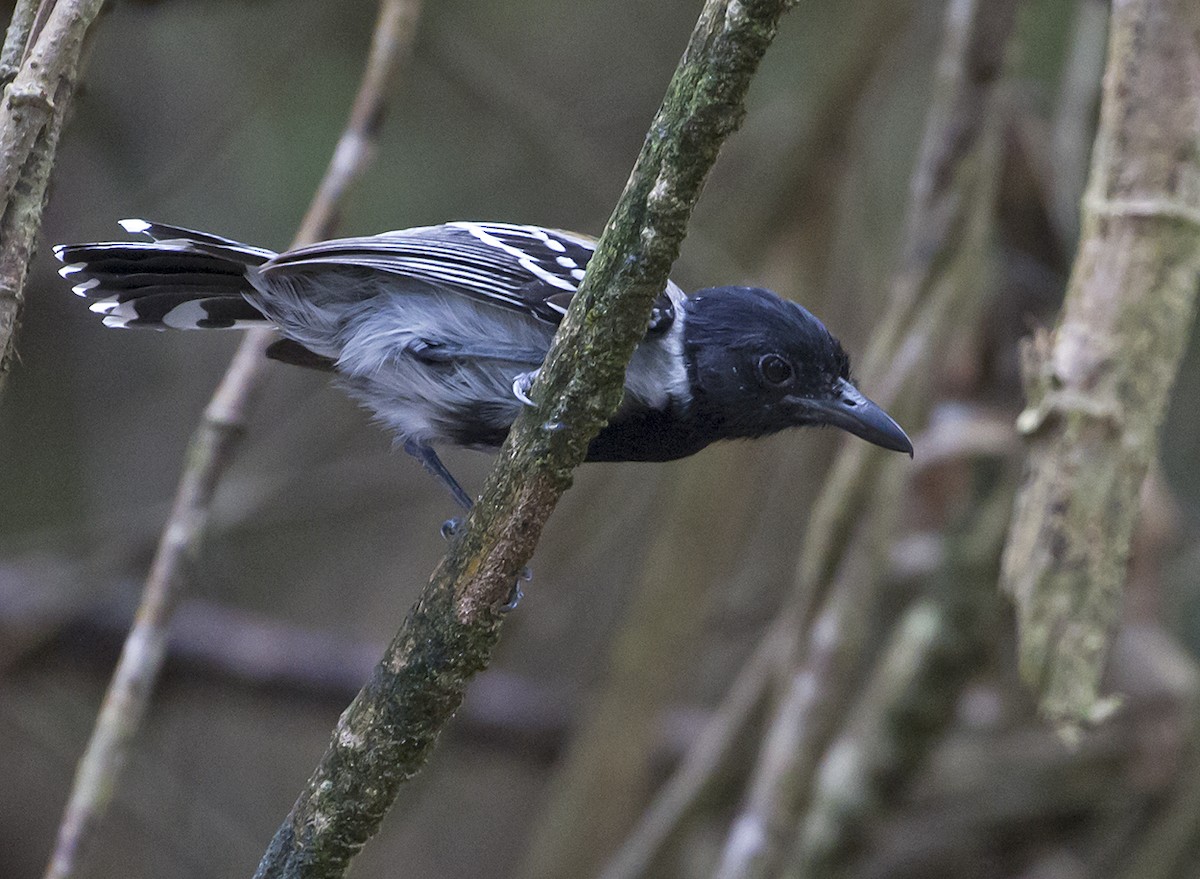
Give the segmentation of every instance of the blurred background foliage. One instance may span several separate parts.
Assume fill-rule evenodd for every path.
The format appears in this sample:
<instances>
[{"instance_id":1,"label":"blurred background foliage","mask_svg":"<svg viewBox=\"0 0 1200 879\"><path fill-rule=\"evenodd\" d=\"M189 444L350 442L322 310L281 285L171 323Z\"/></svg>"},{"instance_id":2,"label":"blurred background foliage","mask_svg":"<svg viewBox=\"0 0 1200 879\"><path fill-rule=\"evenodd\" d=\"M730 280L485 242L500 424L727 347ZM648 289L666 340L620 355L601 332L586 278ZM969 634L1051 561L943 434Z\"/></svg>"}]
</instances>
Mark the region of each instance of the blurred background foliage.
<instances>
[{"instance_id":1,"label":"blurred background foliage","mask_svg":"<svg viewBox=\"0 0 1200 879\"><path fill-rule=\"evenodd\" d=\"M233 334L107 332L55 276L49 243L115 237L118 217L142 216L280 248L290 239L346 118L377 7L368 1L120 2L100 22L81 91L64 137L18 344L20 358L0 406L0 663L0 876L40 876L70 782L177 480L186 441L235 344ZM257 406L242 453L223 484L205 549L194 561L173 655L87 876L178 877L249 874L323 748L330 728L443 551L438 525L453 512L441 489L320 376L277 365ZM617 643L638 650L626 613L646 607L641 584L674 576L658 564L664 539L695 539L704 570L678 569L677 603L660 611L692 637L693 650L668 662L652 763L631 800L630 826L778 610L795 570L807 513L841 435L793 432L764 441L718 447L675 465L585 465L545 533L523 605L507 621L496 665L478 680L456 725L354 866L354 876L533 876L525 851L546 828L557 763L610 671L622 671ZM1033 720L1028 699L1013 682L1003 632L987 671L964 691L957 719L923 771L872 825L850 868L855 876L1102 876L1171 797L1171 784L1186 769L1200 632L1200 475L1199 348L1193 343L1163 435L1163 467L1150 480L1131 582L1129 631L1114 661L1128 709L1074 755ZM354 235L456 219L503 219L598 233L617 197L700 6L697 1L574 3L446 0L428 4L372 168L345 208L341 232ZM942 30L942 2L802 2L788 18L755 83L746 124L722 154L673 275L686 289L732 282L770 285L819 313L852 353L864 350L895 263ZM942 422L962 414L1007 425L1020 406L1015 340L1052 319L1068 272L1098 88L1094 76L1073 84L1072 71L1100 70L1106 5L1095 0L1029 0L1022 5L1002 106L999 198L975 281L986 285L986 317L948 335L924 383ZM878 629L910 600L970 470L938 465L909 476L896 461L900 527L874 547L892 566L882 598L861 612ZM742 788L717 785L707 819L696 818L663 875L706 875ZM481 485L489 459L451 451L450 465L471 490Z\"/></svg>"}]
</instances>

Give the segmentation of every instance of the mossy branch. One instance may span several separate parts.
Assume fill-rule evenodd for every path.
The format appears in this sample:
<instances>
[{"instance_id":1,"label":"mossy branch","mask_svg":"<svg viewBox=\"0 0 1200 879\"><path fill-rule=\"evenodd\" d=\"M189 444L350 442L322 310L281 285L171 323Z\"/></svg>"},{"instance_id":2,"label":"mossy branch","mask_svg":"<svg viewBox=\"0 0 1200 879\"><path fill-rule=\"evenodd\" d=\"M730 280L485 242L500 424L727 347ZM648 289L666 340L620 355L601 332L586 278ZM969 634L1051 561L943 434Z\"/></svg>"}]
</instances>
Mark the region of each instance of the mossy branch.
<instances>
[{"instance_id":1,"label":"mossy branch","mask_svg":"<svg viewBox=\"0 0 1200 879\"><path fill-rule=\"evenodd\" d=\"M338 722L325 755L267 851L257 873L258 877L340 877L357 851L376 830L402 784L423 766L439 734L459 704L468 678L486 666L499 633L501 607L532 553L543 527L593 438L620 402L626 365L646 329L652 303L664 286L703 183L723 141L742 121L744 93L789 4L786 0L709 0L704 8L633 171L530 395L540 403L520 416L502 450L481 499L368 682Z\"/></svg>"},{"instance_id":2,"label":"mossy branch","mask_svg":"<svg viewBox=\"0 0 1200 879\"><path fill-rule=\"evenodd\" d=\"M1200 276L1200 94L1195 87L1200 8L1193 0L1130 0L1114 5L1100 123L1084 205L1081 242L1057 329L1026 347L1027 408L1017 425L1029 438L1029 468L1018 498L1003 565L1002 584L1016 601L1020 634L1020 665L1023 678L1040 691L1043 714L1068 726L1100 718L1113 704L1098 698L1099 681L1122 604L1122 592L1141 483L1157 448L1157 434L1193 319Z\"/></svg>"}]
</instances>

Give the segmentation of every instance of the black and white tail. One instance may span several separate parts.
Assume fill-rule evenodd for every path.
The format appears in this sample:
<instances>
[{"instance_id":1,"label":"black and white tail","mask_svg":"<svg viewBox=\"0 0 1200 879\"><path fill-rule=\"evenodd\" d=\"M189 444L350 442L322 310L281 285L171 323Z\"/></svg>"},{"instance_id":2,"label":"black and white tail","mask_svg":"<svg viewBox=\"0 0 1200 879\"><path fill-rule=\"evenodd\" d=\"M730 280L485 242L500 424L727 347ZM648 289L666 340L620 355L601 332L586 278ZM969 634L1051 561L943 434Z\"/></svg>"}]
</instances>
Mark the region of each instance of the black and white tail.
<instances>
[{"instance_id":1,"label":"black and white tail","mask_svg":"<svg viewBox=\"0 0 1200 879\"><path fill-rule=\"evenodd\" d=\"M91 301L90 310L105 315L104 324L110 327L131 327L189 329L239 328L266 325L269 321L242 296L252 291L246 272L277 255L273 252L202 232L128 218L119 223L130 234L146 234L152 241L105 242L55 245L53 254L65 264L58 274L75 282L73 292Z\"/></svg>"}]
</instances>

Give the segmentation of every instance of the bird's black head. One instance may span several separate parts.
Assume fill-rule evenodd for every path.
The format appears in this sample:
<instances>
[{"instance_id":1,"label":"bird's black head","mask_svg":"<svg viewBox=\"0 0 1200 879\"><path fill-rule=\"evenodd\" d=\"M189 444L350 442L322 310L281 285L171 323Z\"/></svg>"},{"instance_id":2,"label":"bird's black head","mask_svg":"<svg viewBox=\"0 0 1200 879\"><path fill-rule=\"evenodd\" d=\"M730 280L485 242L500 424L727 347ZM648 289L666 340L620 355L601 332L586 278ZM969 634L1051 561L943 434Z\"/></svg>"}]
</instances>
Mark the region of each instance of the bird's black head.
<instances>
[{"instance_id":1,"label":"bird's black head","mask_svg":"<svg viewBox=\"0 0 1200 879\"><path fill-rule=\"evenodd\" d=\"M798 304L781 299L769 290L744 287L721 287L698 291L687 300L684 328L684 353L693 395L692 418L714 431L713 439L763 436L792 426L815 425L835 426L885 448L912 454L912 445L906 434L883 410L860 393L850 380L848 355L819 320Z\"/></svg>"}]
</instances>

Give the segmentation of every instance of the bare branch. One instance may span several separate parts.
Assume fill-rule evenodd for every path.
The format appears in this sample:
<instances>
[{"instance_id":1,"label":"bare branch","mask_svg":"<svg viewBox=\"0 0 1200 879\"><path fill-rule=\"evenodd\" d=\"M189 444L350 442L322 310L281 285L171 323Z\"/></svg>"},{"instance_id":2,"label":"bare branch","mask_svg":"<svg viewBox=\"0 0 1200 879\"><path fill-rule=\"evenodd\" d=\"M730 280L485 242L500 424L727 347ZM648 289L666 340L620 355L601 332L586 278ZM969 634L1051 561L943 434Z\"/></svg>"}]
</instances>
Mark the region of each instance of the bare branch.
<instances>
[{"instance_id":1,"label":"bare branch","mask_svg":"<svg viewBox=\"0 0 1200 879\"><path fill-rule=\"evenodd\" d=\"M977 461L977 482L984 485L965 520L948 535L944 561L927 595L913 604L890 633L888 645L881 653L837 740L827 748L815 778L810 805L799 823L799 831L783 875L812 879L835 874L854 852L869 821L880 814L896 790L926 758L942 730L949 724L962 687L982 660L996 604L994 585L1013 495L1013 480L1002 463Z\"/></svg>"},{"instance_id":2,"label":"bare branch","mask_svg":"<svg viewBox=\"0 0 1200 879\"><path fill-rule=\"evenodd\" d=\"M747 538L755 505L754 481L738 463L739 447L729 444L714 450L707 467L690 469L662 498L669 515L654 517L658 529L646 552L643 569L625 611L626 620L609 650L609 667L604 685L589 701L588 710L560 764L535 833L516 876L531 879L592 875L618 846L655 785L661 720L677 683L693 661L715 589L728 579L736 548Z\"/></svg>"},{"instance_id":3,"label":"bare branch","mask_svg":"<svg viewBox=\"0 0 1200 879\"><path fill-rule=\"evenodd\" d=\"M143 591L141 602L86 750L80 762L46 875L47 879L65 879L78 873L82 848L91 840L105 813L134 735L139 727L165 655L170 620L183 588L185 562L198 552L218 481L231 461L243 431L246 412L261 381L265 360L261 354L271 332L253 329L244 338L192 438L177 493ZM302 224L299 244L327 235L335 223L338 201L370 159L370 148L394 74L410 46L420 0L385 0L354 109L320 188Z\"/></svg>"},{"instance_id":4,"label":"bare branch","mask_svg":"<svg viewBox=\"0 0 1200 879\"><path fill-rule=\"evenodd\" d=\"M899 268L893 279L886 312L880 319L859 372L881 405L890 408L913 377L931 347L939 341L953 308L941 288L969 224L965 220L977 184L977 145L984 132L983 123L1003 65L1004 53L1016 8L1012 0L985 3L957 0L947 11L948 34L913 182ZM863 443L846 444L830 472L810 519L797 576L798 601L803 605L803 617L816 613L853 529L853 523L867 503L867 493L875 481L883 458Z\"/></svg>"},{"instance_id":5,"label":"bare branch","mask_svg":"<svg viewBox=\"0 0 1200 879\"><path fill-rule=\"evenodd\" d=\"M1157 449L1157 433L1194 317L1200 266L1200 69L1195 36L1200 30L1200 6L1190 0L1130 0L1113 6L1101 118L1083 211L1083 234L1057 330L1026 347L1027 406L1017 425L1029 438L1029 468L1017 502L1003 566L1002 584L1017 603L1022 677L1039 691L1044 715L1067 726L1101 718L1114 704L1098 698L1100 677L1120 610L1140 486Z\"/></svg>"}]
</instances>

